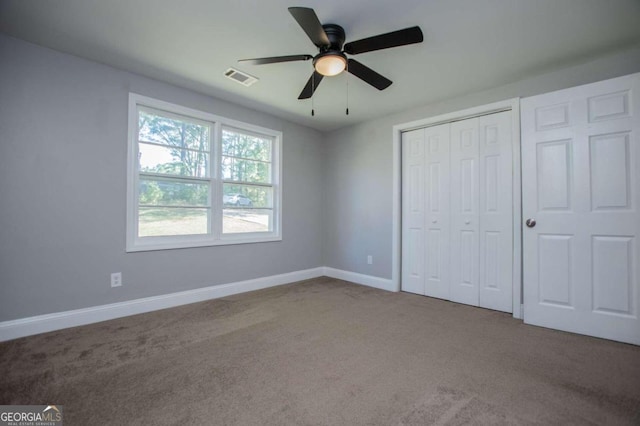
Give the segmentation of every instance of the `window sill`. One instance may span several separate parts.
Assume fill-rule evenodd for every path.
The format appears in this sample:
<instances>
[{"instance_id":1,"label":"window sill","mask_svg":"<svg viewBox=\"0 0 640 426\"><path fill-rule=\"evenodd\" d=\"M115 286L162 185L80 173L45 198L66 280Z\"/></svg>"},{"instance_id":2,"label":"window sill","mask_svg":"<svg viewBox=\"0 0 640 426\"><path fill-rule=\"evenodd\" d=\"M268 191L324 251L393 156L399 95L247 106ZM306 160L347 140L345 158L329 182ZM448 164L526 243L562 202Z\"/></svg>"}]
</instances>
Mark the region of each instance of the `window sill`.
<instances>
[{"instance_id":1,"label":"window sill","mask_svg":"<svg viewBox=\"0 0 640 426\"><path fill-rule=\"evenodd\" d=\"M226 236L218 240L180 241L150 241L138 242L127 244L126 253L135 252L153 251L192 248L246 244L250 244L282 241L282 237L278 235L261 236L249 235L243 236L236 235L232 236Z\"/></svg>"}]
</instances>

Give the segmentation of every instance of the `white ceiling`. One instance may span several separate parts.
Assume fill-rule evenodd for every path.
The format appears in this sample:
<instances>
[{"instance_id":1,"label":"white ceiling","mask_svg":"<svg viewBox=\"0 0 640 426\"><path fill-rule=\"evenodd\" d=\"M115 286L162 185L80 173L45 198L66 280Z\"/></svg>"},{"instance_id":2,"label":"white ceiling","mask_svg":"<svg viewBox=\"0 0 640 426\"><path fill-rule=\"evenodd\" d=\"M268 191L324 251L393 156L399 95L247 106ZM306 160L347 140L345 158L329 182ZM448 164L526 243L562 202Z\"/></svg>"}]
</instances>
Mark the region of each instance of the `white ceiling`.
<instances>
[{"instance_id":1,"label":"white ceiling","mask_svg":"<svg viewBox=\"0 0 640 426\"><path fill-rule=\"evenodd\" d=\"M329 130L466 93L497 86L594 58L601 55L640 44L640 0L326 0L320 1L294 0L0 0L0 31L25 40L202 92L322 130ZM348 77L350 116L345 116L347 75L325 78L314 96L316 116L311 118L311 101L297 99L312 71L311 61L257 66L237 63L243 58L317 53L316 49L287 11L290 6L313 7L322 23L337 23L345 28L347 42L419 24L425 36L424 43L358 55L354 57L393 81L393 85L381 92L352 76ZM222 76L231 65L261 79L254 85L246 88Z\"/></svg>"}]
</instances>

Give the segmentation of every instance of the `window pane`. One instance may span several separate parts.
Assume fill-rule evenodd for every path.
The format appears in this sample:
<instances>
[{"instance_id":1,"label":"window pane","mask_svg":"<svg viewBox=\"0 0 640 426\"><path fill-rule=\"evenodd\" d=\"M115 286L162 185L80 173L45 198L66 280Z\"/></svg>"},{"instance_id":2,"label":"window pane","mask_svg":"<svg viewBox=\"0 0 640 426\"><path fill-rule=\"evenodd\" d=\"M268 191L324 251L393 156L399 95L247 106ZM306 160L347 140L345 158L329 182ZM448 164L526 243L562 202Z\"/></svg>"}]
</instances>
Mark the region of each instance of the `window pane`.
<instances>
[{"instance_id":1,"label":"window pane","mask_svg":"<svg viewBox=\"0 0 640 426\"><path fill-rule=\"evenodd\" d=\"M138 237L159 236L168 236L185 235L208 234L208 225L209 209L205 208L172 208L150 207L139 207L139 218Z\"/></svg>"},{"instance_id":2,"label":"window pane","mask_svg":"<svg viewBox=\"0 0 640 426\"><path fill-rule=\"evenodd\" d=\"M207 177L209 166L209 154L205 152L195 151L190 151L182 149L139 143L139 171L145 172L184 176L193 177Z\"/></svg>"},{"instance_id":3,"label":"window pane","mask_svg":"<svg viewBox=\"0 0 640 426\"><path fill-rule=\"evenodd\" d=\"M245 134L227 129L223 129L222 134L222 154L226 156L240 157L247 159L266 161L271 161L271 153L272 139L266 136L260 137L258 136Z\"/></svg>"},{"instance_id":4,"label":"window pane","mask_svg":"<svg viewBox=\"0 0 640 426\"><path fill-rule=\"evenodd\" d=\"M273 208L273 188L269 187L263 187L246 185L224 184L223 187L223 203L225 207L248 208L246 207L261 208Z\"/></svg>"},{"instance_id":5,"label":"window pane","mask_svg":"<svg viewBox=\"0 0 640 426\"><path fill-rule=\"evenodd\" d=\"M223 234L239 233L262 232L269 232L273 229L272 224L273 211L269 209L252 209L248 210L238 209L223 209Z\"/></svg>"},{"instance_id":6,"label":"window pane","mask_svg":"<svg viewBox=\"0 0 640 426\"><path fill-rule=\"evenodd\" d=\"M232 157L222 157L222 173L223 179L247 182L266 183L271 183L271 164L269 163Z\"/></svg>"},{"instance_id":7,"label":"window pane","mask_svg":"<svg viewBox=\"0 0 640 426\"><path fill-rule=\"evenodd\" d=\"M152 142L179 148L186 148L203 151L209 151L209 140L210 136L209 126L196 121L192 121L185 117L180 119L168 116L163 116L162 112L144 109L139 111L139 141L143 141Z\"/></svg>"},{"instance_id":8,"label":"window pane","mask_svg":"<svg viewBox=\"0 0 640 426\"><path fill-rule=\"evenodd\" d=\"M139 204L144 205L167 206L198 206L209 207L209 183L187 183L162 179L154 179L141 177L139 185Z\"/></svg>"}]
</instances>

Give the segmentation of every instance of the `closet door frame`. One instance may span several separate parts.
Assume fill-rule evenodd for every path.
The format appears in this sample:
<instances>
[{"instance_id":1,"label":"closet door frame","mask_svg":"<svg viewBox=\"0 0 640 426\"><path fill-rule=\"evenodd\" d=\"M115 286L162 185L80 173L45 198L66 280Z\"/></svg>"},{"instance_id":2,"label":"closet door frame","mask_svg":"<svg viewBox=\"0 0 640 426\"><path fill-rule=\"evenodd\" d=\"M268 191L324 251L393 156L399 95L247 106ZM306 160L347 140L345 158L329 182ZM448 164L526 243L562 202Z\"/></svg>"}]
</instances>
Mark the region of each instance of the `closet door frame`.
<instances>
[{"instance_id":1,"label":"closet door frame","mask_svg":"<svg viewBox=\"0 0 640 426\"><path fill-rule=\"evenodd\" d=\"M512 192L513 210L513 317L522 319L522 213L520 134L520 98L515 98L507 100L405 123L393 125L393 184L392 245L392 288L399 293L401 289L401 270L402 266L401 249L401 237L402 233L401 224L402 217L401 194L402 157L401 153L402 133L420 128L462 120L505 111L511 111L512 133L513 188Z\"/></svg>"}]
</instances>

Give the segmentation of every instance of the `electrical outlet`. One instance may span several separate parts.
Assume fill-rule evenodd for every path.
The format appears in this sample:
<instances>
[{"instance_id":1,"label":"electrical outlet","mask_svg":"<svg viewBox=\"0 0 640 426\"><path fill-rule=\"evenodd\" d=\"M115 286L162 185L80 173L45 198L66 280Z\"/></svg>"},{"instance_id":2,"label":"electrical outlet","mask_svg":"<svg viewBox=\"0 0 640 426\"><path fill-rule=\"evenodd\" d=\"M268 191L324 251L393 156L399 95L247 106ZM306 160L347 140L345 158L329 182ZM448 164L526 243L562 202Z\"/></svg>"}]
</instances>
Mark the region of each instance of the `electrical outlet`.
<instances>
[{"instance_id":1,"label":"electrical outlet","mask_svg":"<svg viewBox=\"0 0 640 426\"><path fill-rule=\"evenodd\" d=\"M367 264L371 265L373 262L373 260L372 255L368 255L367 258Z\"/></svg>"},{"instance_id":2,"label":"electrical outlet","mask_svg":"<svg viewBox=\"0 0 640 426\"><path fill-rule=\"evenodd\" d=\"M111 287L118 287L122 286L122 274L119 272L115 273L112 273L111 276Z\"/></svg>"}]
</instances>

